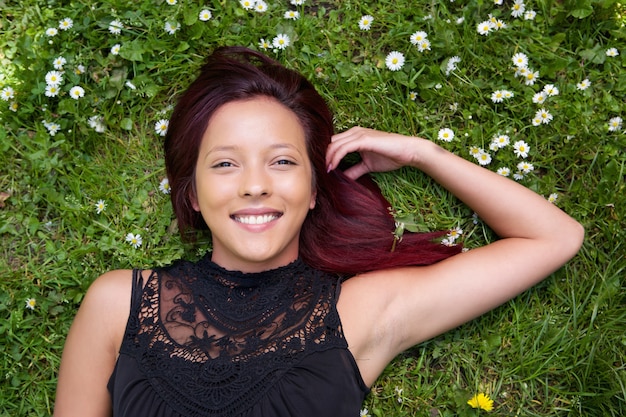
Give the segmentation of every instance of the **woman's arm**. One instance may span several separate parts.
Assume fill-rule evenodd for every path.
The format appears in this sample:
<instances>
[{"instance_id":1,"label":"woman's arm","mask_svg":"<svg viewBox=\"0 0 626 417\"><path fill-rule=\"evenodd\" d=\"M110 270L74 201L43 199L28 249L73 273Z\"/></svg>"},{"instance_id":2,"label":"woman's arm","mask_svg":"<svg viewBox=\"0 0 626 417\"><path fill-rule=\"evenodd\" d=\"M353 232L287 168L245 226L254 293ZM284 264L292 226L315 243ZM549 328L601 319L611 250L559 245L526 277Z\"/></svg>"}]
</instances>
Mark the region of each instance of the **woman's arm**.
<instances>
[{"instance_id":1,"label":"woman's arm","mask_svg":"<svg viewBox=\"0 0 626 417\"><path fill-rule=\"evenodd\" d=\"M127 270L116 270L102 275L91 285L81 305L72 325L65 344L59 373L54 413L55 417L71 417L75 416L98 417L111 415L111 399L107 389L107 384L114 367L123 336L130 309L132 273Z\"/></svg>"},{"instance_id":2,"label":"woman's arm","mask_svg":"<svg viewBox=\"0 0 626 417\"><path fill-rule=\"evenodd\" d=\"M406 165L420 169L473 209L501 238L492 244L463 253L426 267L409 267L366 274L347 281L343 286L339 306L347 337L351 337L371 365L372 370L364 373L377 374L396 354L413 345L442 333L499 305L535 284L559 268L576 254L582 243L584 233L581 225L547 200L521 185L450 153L430 141L360 128L353 128L334 137L327 154L328 167L332 170L348 152L360 152L363 161L345 172L349 177L356 178L367 172L392 170ZM382 326L374 335L363 330L364 321L370 319Z\"/></svg>"}]
</instances>

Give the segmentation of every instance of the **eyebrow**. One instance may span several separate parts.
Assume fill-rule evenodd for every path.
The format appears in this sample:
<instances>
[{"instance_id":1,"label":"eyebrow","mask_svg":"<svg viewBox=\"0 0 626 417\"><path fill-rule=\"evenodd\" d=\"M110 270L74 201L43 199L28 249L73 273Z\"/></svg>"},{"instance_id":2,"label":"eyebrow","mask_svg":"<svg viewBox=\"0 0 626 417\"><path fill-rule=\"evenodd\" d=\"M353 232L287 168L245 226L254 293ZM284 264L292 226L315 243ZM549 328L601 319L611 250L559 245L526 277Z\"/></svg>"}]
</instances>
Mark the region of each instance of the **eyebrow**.
<instances>
[{"instance_id":1,"label":"eyebrow","mask_svg":"<svg viewBox=\"0 0 626 417\"><path fill-rule=\"evenodd\" d=\"M236 151L240 148L235 145L222 145L220 146L215 146L207 151L204 157L205 159L211 154L215 152L228 151ZM277 143L269 146L270 149L290 149L294 150L300 154L302 153L296 148L298 147L288 143Z\"/></svg>"}]
</instances>

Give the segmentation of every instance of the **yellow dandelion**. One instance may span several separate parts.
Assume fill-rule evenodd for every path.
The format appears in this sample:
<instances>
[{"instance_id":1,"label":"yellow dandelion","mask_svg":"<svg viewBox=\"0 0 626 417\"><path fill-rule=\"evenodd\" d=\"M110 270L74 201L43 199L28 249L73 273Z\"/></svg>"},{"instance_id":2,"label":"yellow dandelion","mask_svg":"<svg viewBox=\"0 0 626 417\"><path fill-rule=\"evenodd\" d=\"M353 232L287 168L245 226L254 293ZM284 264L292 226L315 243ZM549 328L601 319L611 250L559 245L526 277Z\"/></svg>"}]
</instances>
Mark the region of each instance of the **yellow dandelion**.
<instances>
[{"instance_id":1,"label":"yellow dandelion","mask_svg":"<svg viewBox=\"0 0 626 417\"><path fill-rule=\"evenodd\" d=\"M478 393L480 394L475 395L467 402L472 408L481 409L487 411L487 412L492 411L493 407L493 401L487 395L483 393Z\"/></svg>"}]
</instances>

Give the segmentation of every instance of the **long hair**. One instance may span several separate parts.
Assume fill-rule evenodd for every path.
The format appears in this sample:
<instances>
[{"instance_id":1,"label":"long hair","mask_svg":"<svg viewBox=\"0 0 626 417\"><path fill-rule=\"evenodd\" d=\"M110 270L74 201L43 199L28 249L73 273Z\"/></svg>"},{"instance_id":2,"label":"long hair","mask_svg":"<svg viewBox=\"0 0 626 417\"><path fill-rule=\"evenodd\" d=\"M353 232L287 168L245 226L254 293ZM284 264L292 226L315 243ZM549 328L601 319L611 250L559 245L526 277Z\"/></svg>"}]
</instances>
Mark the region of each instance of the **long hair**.
<instances>
[{"instance_id":1,"label":"long hair","mask_svg":"<svg viewBox=\"0 0 626 417\"><path fill-rule=\"evenodd\" d=\"M201 214L192 209L191 198L194 193L194 173L202 138L212 116L219 107L229 102L265 96L272 98L288 108L297 116L305 132L306 148L312 165L314 186L317 192L316 205L307 215L300 233L299 252L303 261L321 270L349 275L396 266L425 265L439 261L459 252L461 247L450 247L434 242L434 238L442 236L442 232L424 233L404 233L402 241L393 248L395 223L386 201L373 181L367 178L357 181L350 180L339 169L326 173L325 154L333 133L332 115L325 101L305 77L258 52L242 47L222 47L214 51L208 58L197 77L179 99L171 117L164 145L166 170L171 187L171 196L173 207L183 239L190 240L189 230L208 230Z\"/></svg>"}]
</instances>

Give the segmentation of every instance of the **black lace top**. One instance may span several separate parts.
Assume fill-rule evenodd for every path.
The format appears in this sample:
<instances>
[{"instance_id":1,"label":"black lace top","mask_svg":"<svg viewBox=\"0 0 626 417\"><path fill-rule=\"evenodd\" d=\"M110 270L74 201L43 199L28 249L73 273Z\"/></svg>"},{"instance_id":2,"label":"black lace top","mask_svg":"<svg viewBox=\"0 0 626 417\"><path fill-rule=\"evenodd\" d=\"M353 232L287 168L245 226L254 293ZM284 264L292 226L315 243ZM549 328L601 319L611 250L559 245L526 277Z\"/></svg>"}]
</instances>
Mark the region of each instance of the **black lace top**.
<instances>
[{"instance_id":1,"label":"black lace top","mask_svg":"<svg viewBox=\"0 0 626 417\"><path fill-rule=\"evenodd\" d=\"M224 270L206 257L196 263L180 261L169 267L153 270L144 287L140 271L135 271L130 316L118 360L108 385L115 417L278 416L357 416L367 389L344 339L336 306L339 290L337 278L311 268L299 260L275 270L249 274Z\"/></svg>"}]
</instances>

